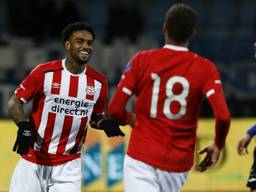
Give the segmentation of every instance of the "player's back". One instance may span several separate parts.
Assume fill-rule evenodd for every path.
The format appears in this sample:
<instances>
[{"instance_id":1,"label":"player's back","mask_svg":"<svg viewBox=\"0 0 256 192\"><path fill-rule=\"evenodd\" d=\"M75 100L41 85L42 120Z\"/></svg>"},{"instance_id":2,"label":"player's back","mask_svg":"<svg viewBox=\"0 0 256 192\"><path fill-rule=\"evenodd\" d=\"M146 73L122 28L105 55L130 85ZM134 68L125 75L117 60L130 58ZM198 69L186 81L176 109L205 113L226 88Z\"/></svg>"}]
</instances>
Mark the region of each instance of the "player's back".
<instances>
[{"instance_id":1,"label":"player's back","mask_svg":"<svg viewBox=\"0 0 256 192\"><path fill-rule=\"evenodd\" d=\"M141 57L138 63L138 76L140 76L136 91L136 114L140 114L151 119L156 119L158 123L164 123L166 125L177 127L194 127L196 122L199 111L199 107L203 94L205 84L212 66L212 64L207 60L190 51L178 51L166 48L154 50L146 52L142 52Z\"/></svg>"},{"instance_id":2,"label":"player's back","mask_svg":"<svg viewBox=\"0 0 256 192\"><path fill-rule=\"evenodd\" d=\"M138 159L143 158L141 154L146 153L151 150L140 151L139 147L150 143L151 149L154 149L155 157L147 158L148 163L153 162L161 156L170 159L175 158L179 161L184 158L191 162L184 166L184 170L191 166L195 141L197 122L199 113L200 103L204 94L210 90L210 80L214 81L215 76L219 80L218 74L215 74L216 70L213 64L205 58L201 57L194 53L180 47L170 46L165 46L164 48L151 50L138 53L132 60L132 66L137 73L137 84L134 93L136 96L135 104L136 122L132 133L130 145L128 151L132 156L139 154ZM157 165L167 170L171 167L166 167L165 163ZM168 157L168 150L172 151L169 158ZM180 170L172 167L171 170ZM213 75L211 79L210 75Z\"/></svg>"}]
</instances>

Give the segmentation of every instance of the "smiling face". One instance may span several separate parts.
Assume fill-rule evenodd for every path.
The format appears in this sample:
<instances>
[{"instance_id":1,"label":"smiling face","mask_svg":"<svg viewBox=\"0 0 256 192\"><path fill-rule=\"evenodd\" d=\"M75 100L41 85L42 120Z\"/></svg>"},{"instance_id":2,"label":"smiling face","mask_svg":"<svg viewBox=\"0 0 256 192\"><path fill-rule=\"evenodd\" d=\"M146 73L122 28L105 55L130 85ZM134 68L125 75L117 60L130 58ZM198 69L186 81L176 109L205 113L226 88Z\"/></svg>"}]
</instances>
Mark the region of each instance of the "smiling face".
<instances>
[{"instance_id":1,"label":"smiling face","mask_svg":"<svg viewBox=\"0 0 256 192\"><path fill-rule=\"evenodd\" d=\"M92 48L93 41L93 37L91 33L85 30L80 30L82 31L75 31L65 43L65 47L68 53L70 58L76 63L80 65L86 64L90 58L92 54L93 46Z\"/></svg>"}]
</instances>

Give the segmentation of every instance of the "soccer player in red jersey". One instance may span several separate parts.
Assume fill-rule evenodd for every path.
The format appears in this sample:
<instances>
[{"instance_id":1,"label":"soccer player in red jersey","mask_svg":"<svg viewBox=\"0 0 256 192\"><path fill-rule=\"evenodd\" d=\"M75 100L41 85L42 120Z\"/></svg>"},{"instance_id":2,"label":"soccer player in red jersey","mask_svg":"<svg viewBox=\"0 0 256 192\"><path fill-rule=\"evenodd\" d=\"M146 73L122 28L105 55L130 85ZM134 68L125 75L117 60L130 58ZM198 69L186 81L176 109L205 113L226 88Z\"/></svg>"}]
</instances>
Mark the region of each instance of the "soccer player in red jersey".
<instances>
[{"instance_id":1,"label":"soccer player in red jersey","mask_svg":"<svg viewBox=\"0 0 256 192\"><path fill-rule=\"evenodd\" d=\"M214 63L203 57L195 53L188 50L189 41L196 32L197 24L197 16L194 10L187 5L178 3L171 6L166 15L165 21L163 25L163 30L165 37L165 46L159 49L153 49L136 53L131 59L124 71L116 91L109 104L108 111L110 115L122 124L132 124L133 126L127 152L124 162L124 186L126 192L139 192L143 191L158 192L178 192L186 181L188 172L192 168L196 138L196 131L199 117L200 103L205 95L208 100L214 113L216 123L215 128L215 138L213 143L201 150L200 154L206 153L206 157L200 163L197 168L200 171L204 171L209 167L215 165L218 161L220 153L224 146L226 137L230 124L230 115L223 92L219 73ZM135 99L134 114L126 111L125 107L127 102L132 95L135 95Z\"/></svg>"},{"instance_id":2,"label":"soccer player in red jersey","mask_svg":"<svg viewBox=\"0 0 256 192\"><path fill-rule=\"evenodd\" d=\"M104 114L107 99L108 85L107 79L101 74L90 67L87 63L91 56L93 48L93 42L95 37L93 28L81 22L76 22L67 26L62 33L62 41L67 53L65 58L38 65L22 82L16 90L14 95L9 99L9 110L11 116L18 127L17 138L13 150L22 156L15 169L11 181L10 188L10 192L73 192L81 192L81 163L80 156L89 123L95 128L104 130L107 136L124 136L116 122ZM29 120L25 116L22 103L26 103L33 99L33 105L32 110Z\"/></svg>"}]
</instances>

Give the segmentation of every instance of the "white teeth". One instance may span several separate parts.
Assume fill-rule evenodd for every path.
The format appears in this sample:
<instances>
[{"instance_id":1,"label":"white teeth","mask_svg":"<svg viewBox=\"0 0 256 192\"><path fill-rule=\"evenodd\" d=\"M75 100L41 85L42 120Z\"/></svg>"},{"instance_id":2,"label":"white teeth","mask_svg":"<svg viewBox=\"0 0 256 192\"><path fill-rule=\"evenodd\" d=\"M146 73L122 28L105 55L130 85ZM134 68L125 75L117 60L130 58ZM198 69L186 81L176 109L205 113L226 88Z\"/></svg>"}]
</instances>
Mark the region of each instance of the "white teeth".
<instances>
[{"instance_id":1,"label":"white teeth","mask_svg":"<svg viewBox=\"0 0 256 192\"><path fill-rule=\"evenodd\" d=\"M82 51L79 53L89 55L89 53L85 51Z\"/></svg>"}]
</instances>

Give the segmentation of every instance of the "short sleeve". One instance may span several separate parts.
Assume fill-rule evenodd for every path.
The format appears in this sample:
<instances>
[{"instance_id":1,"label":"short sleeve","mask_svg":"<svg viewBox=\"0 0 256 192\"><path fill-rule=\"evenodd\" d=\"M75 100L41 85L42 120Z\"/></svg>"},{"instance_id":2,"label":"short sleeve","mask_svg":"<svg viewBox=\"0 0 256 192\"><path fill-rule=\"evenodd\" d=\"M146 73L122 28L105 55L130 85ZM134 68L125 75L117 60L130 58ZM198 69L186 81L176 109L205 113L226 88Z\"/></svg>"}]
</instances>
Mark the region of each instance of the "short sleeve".
<instances>
[{"instance_id":1,"label":"short sleeve","mask_svg":"<svg viewBox=\"0 0 256 192\"><path fill-rule=\"evenodd\" d=\"M22 102L26 103L30 101L38 92L39 89L41 88L43 80L43 75L40 69L40 67L36 67L36 68L32 70L29 74L21 83L16 89L15 91L16 97L18 97Z\"/></svg>"}]
</instances>

